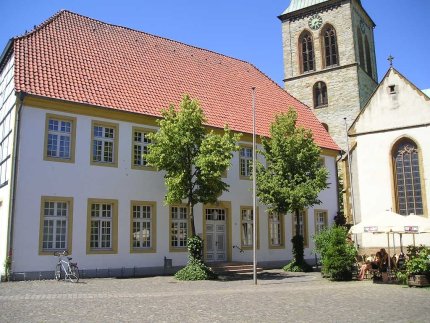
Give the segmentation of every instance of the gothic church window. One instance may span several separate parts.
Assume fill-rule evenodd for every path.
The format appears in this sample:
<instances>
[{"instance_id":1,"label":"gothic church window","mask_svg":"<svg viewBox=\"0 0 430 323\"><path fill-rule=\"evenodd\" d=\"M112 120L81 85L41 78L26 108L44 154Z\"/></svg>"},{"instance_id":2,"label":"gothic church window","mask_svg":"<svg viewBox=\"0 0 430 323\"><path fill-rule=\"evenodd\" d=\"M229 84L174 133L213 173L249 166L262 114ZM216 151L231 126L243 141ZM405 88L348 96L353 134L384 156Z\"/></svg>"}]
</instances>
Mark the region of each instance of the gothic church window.
<instances>
[{"instance_id":1,"label":"gothic church window","mask_svg":"<svg viewBox=\"0 0 430 323\"><path fill-rule=\"evenodd\" d=\"M360 66L364 69L365 68L364 53L364 49L362 35L361 31L359 27L357 27L357 32L358 46L359 58L359 62Z\"/></svg>"},{"instance_id":2,"label":"gothic church window","mask_svg":"<svg viewBox=\"0 0 430 323\"><path fill-rule=\"evenodd\" d=\"M411 213L418 215L423 215L423 206L422 191L420 171L419 151L417 146L411 139L403 139L394 146L392 154L394 169L395 190L397 202L397 212L402 215L408 215Z\"/></svg>"},{"instance_id":3,"label":"gothic church window","mask_svg":"<svg viewBox=\"0 0 430 323\"><path fill-rule=\"evenodd\" d=\"M301 67L302 73L312 71L316 70L315 69L314 49L313 40L311 34L305 30L300 37L301 59Z\"/></svg>"},{"instance_id":4,"label":"gothic church window","mask_svg":"<svg viewBox=\"0 0 430 323\"><path fill-rule=\"evenodd\" d=\"M323 46L324 66L326 67L335 66L339 64L338 55L336 32L333 26L329 25L328 25L322 30Z\"/></svg>"},{"instance_id":5,"label":"gothic church window","mask_svg":"<svg viewBox=\"0 0 430 323\"><path fill-rule=\"evenodd\" d=\"M366 61L367 73L371 76L373 75L372 68L372 66L371 55L369 42L367 36L365 36L365 47Z\"/></svg>"},{"instance_id":6,"label":"gothic church window","mask_svg":"<svg viewBox=\"0 0 430 323\"><path fill-rule=\"evenodd\" d=\"M320 108L326 106L327 106L328 102L327 87L325 83L321 81L318 82L313 85L314 108Z\"/></svg>"}]
</instances>

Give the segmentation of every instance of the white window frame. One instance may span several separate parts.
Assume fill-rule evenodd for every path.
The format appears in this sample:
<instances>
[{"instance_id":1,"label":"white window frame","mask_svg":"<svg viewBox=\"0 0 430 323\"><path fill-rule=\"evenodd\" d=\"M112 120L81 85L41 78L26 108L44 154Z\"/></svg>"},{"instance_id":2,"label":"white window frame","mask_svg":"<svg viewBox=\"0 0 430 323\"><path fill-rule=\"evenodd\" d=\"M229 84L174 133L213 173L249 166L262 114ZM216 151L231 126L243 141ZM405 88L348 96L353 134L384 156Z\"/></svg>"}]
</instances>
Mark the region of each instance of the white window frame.
<instances>
[{"instance_id":1,"label":"white window frame","mask_svg":"<svg viewBox=\"0 0 430 323\"><path fill-rule=\"evenodd\" d=\"M148 153L150 145L152 144L152 141L146 136L154 131L150 130L141 128L133 127L132 130L132 168L137 169L143 169L154 170L154 168L148 165L147 160L146 162L145 155ZM140 140L136 140L137 138L136 134L138 134Z\"/></svg>"},{"instance_id":2,"label":"white window frame","mask_svg":"<svg viewBox=\"0 0 430 323\"><path fill-rule=\"evenodd\" d=\"M73 216L73 197L43 196L41 197L40 212L39 244L39 255L52 255L54 251L60 251L67 250L70 254L72 251L72 238Z\"/></svg>"},{"instance_id":3,"label":"white window frame","mask_svg":"<svg viewBox=\"0 0 430 323\"><path fill-rule=\"evenodd\" d=\"M269 248L279 248L283 247L283 225L282 216L279 214L273 213L268 215L269 233Z\"/></svg>"},{"instance_id":4,"label":"white window frame","mask_svg":"<svg viewBox=\"0 0 430 323\"><path fill-rule=\"evenodd\" d=\"M93 202L91 205L91 209L90 246L91 250L111 250L113 247L113 232L114 207L113 203ZM109 233L104 232L102 231L108 229L109 229ZM97 229L97 233L93 233L93 229ZM95 223L98 226L94 226ZM104 236L108 236L107 238Z\"/></svg>"},{"instance_id":5,"label":"white window frame","mask_svg":"<svg viewBox=\"0 0 430 323\"><path fill-rule=\"evenodd\" d=\"M170 228L170 245L171 249L187 249L187 242L189 226L188 215L188 208L185 206L170 206L170 215L171 219Z\"/></svg>"},{"instance_id":6,"label":"white window frame","mask_svg":"<svg viewBox=\"0 0 430 323\"><path fill-rule=\"evenodd\" d=\"M69 204L67 201L49 201L47 200L43 202L43 230L42 249L43 251L64 250L68 248L67 242L68 236L68 226Z\"/></svg>"},{"instance_id":7,"label":"white window frame","mask_svg":"<svg viewBox=\"0 0 430 323\"><path fill-rule=\"evenodd\" d=\"M48 118L48 132L47 155L48 157L53 158L70 159L71 155L72 133L72 122L67 120L60 120L55 118Z\"/></svg>"},{"instance_id":8,"label":"white window frame","mask_svg":"<svg viewBox=\"0 0 430 323\"><path fill-rule=\"evenodd\" d=\"M134 241L133 248L151 248L152 244L152 220L153 214L151 205L145 205L133 205L133 231Z\"/></svg>"},{"instance_id":9,"label":"white window frame","mask_svg":"<svg viewBox=\"0 0 430 323\"><path fill-rule=\"evenodd\" d=\"M115 151L115 128L111 127L107 127L102 125L93 125L93 162L106 163L114 163L115 161L114 157ZM109 152L109 145L111 146ZM98 149L100 146L100 150Z\"/></svg>"},{"instance_id":10,"label":"white window frame","mask_svg":"<svg viewBox=\"0 0 430 323\"><path fill-rule=\"evenodd\" d=\"M244 207L240 209L241 215L240 213L241 221L241 242L242 248L248 248L253 247L253 209L251 208L246 208Z\"/></svg>"},{"instance_id":11,"label":"white window frame","mask_svg":"<svg viewBox=\"0 0 430 323\"><path fill-rule=\"evenodd\" d=\"M315 232L316 234L327 228L327 222L328 212L325 210L315 210Z\"/></svg>"},{"instance_id":12,"label":"white window frame","mask_svg":"<svg viewBox=\"0 0 430 323\"><path fill-rule=\"evenodd\" d=\"M75 137L76 118L67 116L51 114L46 114L45 136L44 149L44 160L50 161L74 163Z\"/></svg>"},{"instance_id":13,"label":"white window frame","mask_svg":"<svg viewBox=\"0 0 430 323\"><path fill-rule=\"evenodd\" d=\"M243 146L240 148L239 155L239 159L240 177L243 179L248 179L251 177L252 173L252 164L253 148L251 147Z\"/></svg>"}]
</instances>

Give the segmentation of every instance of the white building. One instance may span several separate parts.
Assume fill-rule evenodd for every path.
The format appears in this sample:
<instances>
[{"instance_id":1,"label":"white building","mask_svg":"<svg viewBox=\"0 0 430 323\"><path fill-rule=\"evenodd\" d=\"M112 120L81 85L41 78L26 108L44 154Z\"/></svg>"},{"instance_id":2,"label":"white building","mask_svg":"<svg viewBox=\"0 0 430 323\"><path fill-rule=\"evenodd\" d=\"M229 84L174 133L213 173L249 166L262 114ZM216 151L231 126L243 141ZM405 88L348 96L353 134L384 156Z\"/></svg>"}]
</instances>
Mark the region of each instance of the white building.
<instances>
[{"instance_id":1,"label":"white building","mask_svg":"<svg viewBox=\"0 0 430 323\"><path fill-rule=\"evenodd\" d=\"M386 210L396 212L402 215L408 215L412 213L429 218L428 209L430 205L430 148L429 144L430 132L430 98L421 91L394 68L390 68L367 104L357 117L348 132L352 147L351 156L352 186L354 193L355 218L358 223ZM387 246L387 237L383 235L363 234L359 243L363 248ZM416 235L416 244L423 244L430 245L430 234ZM413 244L412 235L403 235L403 245ZM399 235L394 242L399 246ZM349 177L346 182L349 193ZM347 205L345 209L350 209L351 205Z\"/></svg>"},{"instance_id":2,"label":"white building","mask_svg":"<svg viewBox=\"0 0 430 323\"><path fill-rule=\"evenodd\" d=\"M275 115L293 106L298 112L300 124L312 130L316 142L322 149L325 164L330 173L330 187L319 194L322 204L306 210L302 219L302 230L306 242L305 257L312 259L312 236L318 228L331 223L338 210L336 180L336 159L338 148L326 131L307 107L292 97L251 64L213 52L130 29L101 22L66 11L61 11L29 33L10 40L0 59L0 264L11 251L13 272L26 273L27 277L52 276L56 260L53 251L68 249L86 275L112 275L162 272L165 257L172 260L174 266L184 266L188 260L185 245L188 226L185 205L166 206L163 201L165 190L163 174L145 166L143 155L148 144L144 134L157 130L155 120L160 117L160 110L173 102L176 106L185 92L200 102L206 115L208 127L218 129L227 124L233 131L243 133L241 154L235 154L226 178L231 190L223 194L216 205L199 205L195 207L197 233L205 239L205 258L209 261L252 261L252 239L249 234L252 227L252 199L248 168L239 166L248 164L252 127L251 117L252 87L256 87L257 133L266 135ZM293 220L290 214L268 217L263 206L258 206L258 259L261 264L283 264L292 257Z\"/></svg>"}]
</instances>

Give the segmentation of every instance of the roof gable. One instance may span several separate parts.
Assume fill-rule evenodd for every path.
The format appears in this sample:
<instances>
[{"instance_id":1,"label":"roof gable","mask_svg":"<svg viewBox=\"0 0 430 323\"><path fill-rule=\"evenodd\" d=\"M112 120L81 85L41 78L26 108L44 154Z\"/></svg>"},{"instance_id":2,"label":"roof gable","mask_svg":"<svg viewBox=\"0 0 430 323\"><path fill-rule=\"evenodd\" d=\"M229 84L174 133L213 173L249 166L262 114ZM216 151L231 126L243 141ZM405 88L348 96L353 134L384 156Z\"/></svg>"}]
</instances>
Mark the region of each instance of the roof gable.
<instances>
[{"instance_id":1,"label":"roof gable","mask_svg":"<svg viewBox=\"0 0 430 323\"><path fill-rule=\"evenodd\" d=\"M430 123L430 99L412 83L401 74L395 68L390 68L366 105L361 111L352 125L349 130L349 134L354 135L373 132L411 127Z\"/></svg>"},{"instance_id":2,"label":"roof gable","mask_svg":"<svg viewBox=\"0 0 430 323\"><path fill-rule=\"evenodd\" d=\"M290 95L251 64L243 61L210 51L142 32L102 22L67 11L61 11L28 34L14 39L16 91L39 96L92 105L159 117L162 108L172 103L177 104L185 93L200 102L206 116L208 125L221 128L227 123L231 129L241 132L252 133L251 113L252 103L252 87L256 87L256 100L257 134L269 135L269 127L276 114L287 111L290 106L297 110L299 124L312 130L316 143L323 148L338 150L339 148L318 121L310 109Z\"/></svg>"}]
</instances>

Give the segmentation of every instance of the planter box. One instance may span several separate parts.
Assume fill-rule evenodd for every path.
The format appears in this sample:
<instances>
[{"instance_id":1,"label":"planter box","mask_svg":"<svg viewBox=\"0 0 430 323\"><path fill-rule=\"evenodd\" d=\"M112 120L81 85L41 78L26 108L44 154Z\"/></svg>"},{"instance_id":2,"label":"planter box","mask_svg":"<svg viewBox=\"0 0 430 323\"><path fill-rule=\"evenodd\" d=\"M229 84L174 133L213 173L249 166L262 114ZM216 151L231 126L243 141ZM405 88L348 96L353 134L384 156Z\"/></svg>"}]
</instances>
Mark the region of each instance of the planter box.
<instances>
[{"instance_id":1,"label":"planter box","mask_svg":"<svg viewBox=\"0 0 430 323\"><path fill-rule=\"evenodd\" d=\"M410 275L408 279L408 286L410 287L414 286L419 287L425 287L430 286L430 281L428 276L426 275Z\"/></svg>"}]
</instances>

